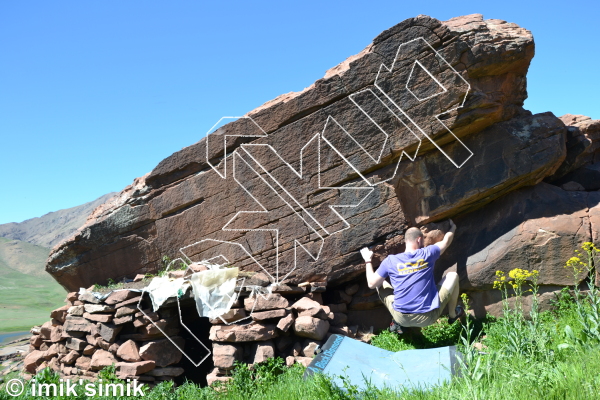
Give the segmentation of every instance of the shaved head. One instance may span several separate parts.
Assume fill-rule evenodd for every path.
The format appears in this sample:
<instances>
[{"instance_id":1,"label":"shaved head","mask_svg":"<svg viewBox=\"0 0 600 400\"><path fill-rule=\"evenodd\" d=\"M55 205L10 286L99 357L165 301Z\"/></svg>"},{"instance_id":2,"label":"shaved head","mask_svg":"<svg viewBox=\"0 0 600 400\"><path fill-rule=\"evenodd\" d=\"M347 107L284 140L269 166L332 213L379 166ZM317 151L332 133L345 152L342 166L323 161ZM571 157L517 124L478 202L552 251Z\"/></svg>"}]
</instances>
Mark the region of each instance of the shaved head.
<instances>
[{"instance_id":1,"label":"shaved head","mask_svg":"<svg viewBox=\"0 0 600 400\"><path fill-rule=\"evenodd\" d=\"M424 236L421 230L415 227L411 227L406 231L405 236L405 242L415 242L419 237L423 239Z\"/></svg>"}]
</instances>

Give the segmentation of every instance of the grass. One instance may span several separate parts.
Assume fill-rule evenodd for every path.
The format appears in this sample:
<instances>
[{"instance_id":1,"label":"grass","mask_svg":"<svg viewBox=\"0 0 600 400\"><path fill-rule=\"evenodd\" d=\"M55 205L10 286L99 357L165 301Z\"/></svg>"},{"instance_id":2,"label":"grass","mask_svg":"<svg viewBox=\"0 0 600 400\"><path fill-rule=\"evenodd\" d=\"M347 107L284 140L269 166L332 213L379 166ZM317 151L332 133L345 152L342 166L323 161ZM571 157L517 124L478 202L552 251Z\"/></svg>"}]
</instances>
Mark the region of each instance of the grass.
<instances>
[{"instance_id":1,"label":"grass","mask_svg":"<svg viewBox=\"0 0 600 400\"><path fill-rule=\"evenodd\" d=\"M363 392L342 376L343 387L335 386L329 376L317 375L309 379L303 379L304 368L298 364L286 369L283 359L270 359L251 368L239 363L232 373L232 380L226 384L202 388L190 382L177 387L171 382L163 382L146 392L144 398L167 400L185 399L212 400L248 400L271 399L312 400L405 399L409 400L444 399L528 400L539 399L600 399L600 291L592 285L587 293L563 291L557 298L552 311L539 312L535 302L530 313L526 316L520 304L522 294L530 289L537 293L537 273L515 269L510 274L512 281L502 280L502 291L509 284L516 288L516 306L510 309L504 301L504 317L496 319L491 318L486 321L475 321L468 317L463 325L458 322L450 326L445 319L424 330L422 336L407 337L384 331L372 339L373 345L392 351L447 345L448 341L458 345L464 355L461 373L445 384L417 390L370 387ZM47 369L38 374L38 382L57 382L59 377ZM115 381L114 368L103 371L103 380ZM471 344L477 341L486 346L483 351L477 351ZM0 389L0 400L13 398ZM32 399L24 395L16 399ZM468 299L463 298L463 302L468 306ZM590 260L588 269L594 264Z\"/></svg>"},{"instance_id":2,"label":"grass","mask_svg":"<svg viewBox=\"0 0 600 400\"><path fill-rule=\"evenodd\" d=\"M49 250L45 248L21 241L0 238L0 333L27 331L33 326L47 321L50 311L63 305L64 298L66 294L65 290L43 270Z\"/></svg>"},{"instance_id":3,"label":"grass","mask_svg":"<svg viewBox=\"0 0 600 400\"><path fill-rule=\"evenodd\" d=\"M66 292L56 281L49 276L45 277L39 277L23 274L8 267L0 261L0 333L23 331L28 331L32 326L40 324L48 320L49 313L54 309L63 305Z\"/></svg>"}]
</instances>

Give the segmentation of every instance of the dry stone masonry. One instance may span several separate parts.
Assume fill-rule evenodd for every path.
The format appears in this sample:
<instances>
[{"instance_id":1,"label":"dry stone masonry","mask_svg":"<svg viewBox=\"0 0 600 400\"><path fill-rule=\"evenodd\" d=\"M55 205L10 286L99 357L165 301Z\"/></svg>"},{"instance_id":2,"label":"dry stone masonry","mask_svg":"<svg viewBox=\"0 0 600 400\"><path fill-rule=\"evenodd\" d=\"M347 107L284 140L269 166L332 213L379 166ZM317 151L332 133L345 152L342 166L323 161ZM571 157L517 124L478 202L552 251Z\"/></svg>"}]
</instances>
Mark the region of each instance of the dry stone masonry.
<instances>
[{"instance_id":1,"label":"dry stone masonry","mask_svg":"<svg viewBox=\"0 0 600 400\"><path fill-rule=\"evenodd\" d=\"M182 336L186 331L180 322L179 310L173 301L168 302L155 312L151 311L147 296L136 290L117 290L102 301L89 292L68 294L65 306L52 311L51 320L39 327L33 328L30 340L30 350L24 361L25 373L33 374L46 367L52 368L66 378L82 377L93 380L100 369L114 364L117 368L117 375L123 379L135 379L148 384L174 379L198 368L207 373L199 379L201 383L229 379L228 374L236 361L254 364L276 356L286 359L286 364L301 363L307 366L318 348L333 333L355 338L359 333L359 325L349 319L350 310L363 310L381 307L381 301L373 297L374 291L363 288L358 284L350 284L335 291L327 291L325 286L305 284L301 287L285 285L272 288L273 293L264 295L251 295L251 291L243 291L229 312L216 319L202 318L208 327L203 338L211 352L210 357L196 368L183 363L184 355L177 347L181 349L197 363L209 353L201 348L190 348L191 338ZM189 291L180 298L182 320L199 319ZM265 274L256 274L267 288L268 283ZM157 327L161 328L177 346L164 336ZM198 330L193 334L203 336Z\"/></svg>"}]
</instances>

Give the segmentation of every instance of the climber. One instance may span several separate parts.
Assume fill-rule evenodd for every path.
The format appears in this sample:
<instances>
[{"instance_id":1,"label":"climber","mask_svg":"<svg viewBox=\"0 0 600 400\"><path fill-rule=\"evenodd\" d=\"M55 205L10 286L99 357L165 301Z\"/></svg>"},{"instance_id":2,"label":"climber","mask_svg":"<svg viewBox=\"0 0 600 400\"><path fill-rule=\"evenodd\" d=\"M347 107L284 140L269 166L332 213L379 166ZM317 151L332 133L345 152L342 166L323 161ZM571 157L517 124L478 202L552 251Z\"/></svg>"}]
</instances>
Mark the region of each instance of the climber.
<instances>
[{"instance_id":1,"label":"climber","mask_svg":"<svg viewBox=\"0 0 600 400\"><path fill-rule=\"evenodd\" d=\"M366 264L366 275L369 288L376 288L380 298L390 312L393 318L390 328L392 332L402 333L402 327L425 327L436 322L445 306L448 305L449 315L448 322L451 324L464 315L464 310L461 306L457 305L459 293L459 281L457 273L449 271L436 286L434 279L433 271L435 262L451 243L457 226L450 220L451 229L444 235L443 241L424 247L424 236L420 229L412 227L405 232L405 240L406 248L404 253L387 255L375 273L371 261L373 252L366 247L361 250L361 254ZM385 279L390 278L391 286Z\"/></svg>"}]
</instances>

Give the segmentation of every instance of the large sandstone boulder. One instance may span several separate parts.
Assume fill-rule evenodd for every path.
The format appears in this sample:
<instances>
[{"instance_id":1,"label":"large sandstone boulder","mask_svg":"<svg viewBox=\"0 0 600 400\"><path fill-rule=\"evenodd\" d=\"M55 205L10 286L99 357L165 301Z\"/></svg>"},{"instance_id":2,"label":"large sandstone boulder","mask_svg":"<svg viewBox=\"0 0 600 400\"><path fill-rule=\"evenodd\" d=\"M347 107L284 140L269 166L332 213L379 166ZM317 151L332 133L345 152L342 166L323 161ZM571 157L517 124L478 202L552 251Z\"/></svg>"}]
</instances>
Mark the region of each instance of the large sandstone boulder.
<instances>
[{"instance_id":1,"label":"large sandstone boulder","mask_svg":"<svg viewBox=\"0 0 600 400\"><path fill-rule=\"evenodd\" d=\"M588 116L567 114L560 117L561 121L567 126L567 139L566 143L567 149L567 156L564 162L556 172L547 180L552 181L559 178L568 179L562 178L568 173L574 171L583 166L600 162L600 120L593 120ZM587 190L598 190L596 188Z\"/></svg>"},{"instance_id":2,"label":"large sandstone boulder","mask_svg":"<svg viewBox=\"0 0 600 400\"><path fill-rule=\"evenodd\" d=\"M566 191L554 185L541 183L533 187L519 189L491 203L486 207L461 217L454 218L458 228L453 243L436 264L436 275L439 279L445 271L455 271L459 273L461 289L472 293L477 299L478 315L485 315L485 307L499 303L501 299L499 290L489 295L498 270L506 273L515 268L539 270L539 283L542 287L541 292L554 291L574 283L572 271L564 267L566 260L575 255L573 251L584 242L598 239L597 234L600 228L600 192Z\"/></svg>"},{"instance_id":3,"label":"large sandstone boulder","mask_svg":"<svg viewBox=\"0 0 600 400\"><path fill-rule=\"evenodd\" d=\"M400 175L396 188L405 214L413 224L421 224L453 216L459 213L478 208L516 188L535 184L554 172L561 165L566 155L565 139L566 129L562 121L550 113L519 117L506 122L494 124L478 134L469 137L463 141L474 153L473 157L459 169L453 168L447 158L440 152L432 152L418 158L413 162L405 161L400 165ZM446 151L450 153L461 146L455 143L446 147Z\"/></svg>"},{"instance_id":4,"label":"large sandstone boulder","mask_svg":"<svg viewBox=\"0 0 600 400\"><path fill-rule=\"evenodd\" d=\"M477 14L442 22L424 15L409 19L381 33L361 52L328 71L325 76L301 92L285 94L248 113L249 118L241 118L217 129L205 138L163 160L151 173L139 179L93 213L84 226L73 236L53 249L46 270L62 285L71 290L147 272L156 272L163 254L174 256L181 247L205 240L187 249L187 253L195 262L223 254L243 270L267 269L271 280L344 282L362 273L364 269L357 252L363 245L381 243L400 235L413 219L434 220L477 207L514 187L533 184L554 171L562 156L560 125L549 115L528 117L521 108L526 95L525 76L535 49L530 31L500 20L485 20ZM442 187L428 198L426 208L408 207L408 222L400 204L405 200L392 181L398 160L417 155L426 176L443 167L453 182L472 171L477 172L484 157L492 161L482 172L493 174L488 181L463 183L445 201ZM413 201L426 188L413 181ZM515 117L521 118L509 125L492 126ZM240 211L268 211L264 213L235 214ZM427 158L445 150L444 158ZM289 168L299 169L303 164L300 177ZM526 154L525 162L513 155ZM502 156L492 153L501 146ZM279 250L279 265L273 263ZM344 186L343 190L323 188Z\"/></svg>"}]
</instances>

